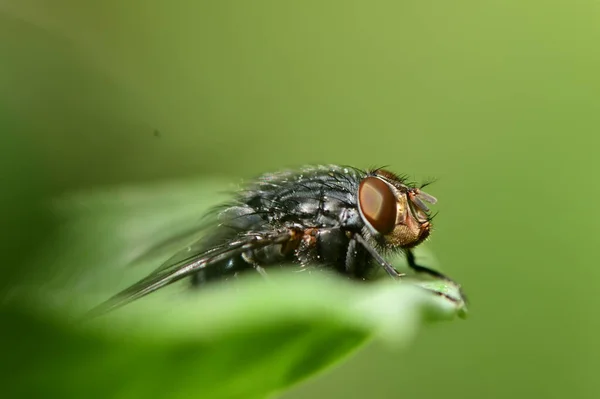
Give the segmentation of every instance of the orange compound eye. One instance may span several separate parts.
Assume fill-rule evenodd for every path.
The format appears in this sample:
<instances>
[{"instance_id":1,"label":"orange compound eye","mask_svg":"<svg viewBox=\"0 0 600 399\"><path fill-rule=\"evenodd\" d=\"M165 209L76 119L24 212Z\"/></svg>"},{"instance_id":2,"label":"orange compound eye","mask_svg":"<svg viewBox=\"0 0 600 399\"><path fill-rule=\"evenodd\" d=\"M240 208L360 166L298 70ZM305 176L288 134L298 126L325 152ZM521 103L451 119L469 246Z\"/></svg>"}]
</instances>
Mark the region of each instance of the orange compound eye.
<instances>
[{"instance_id":1,"label":"orange compound eye","mask_svg":"<svg viewBox=\"0 0 600 399\"><path fill-rule=\"evenodd\" d=\"M358 191L358 199L361 212L364 217L376 231L383 235L385 235L393 231L396 223L397 209L396 198L390 187L380 179L375 177L367 177L360 183Z\"/></svg>"}]
</instances>

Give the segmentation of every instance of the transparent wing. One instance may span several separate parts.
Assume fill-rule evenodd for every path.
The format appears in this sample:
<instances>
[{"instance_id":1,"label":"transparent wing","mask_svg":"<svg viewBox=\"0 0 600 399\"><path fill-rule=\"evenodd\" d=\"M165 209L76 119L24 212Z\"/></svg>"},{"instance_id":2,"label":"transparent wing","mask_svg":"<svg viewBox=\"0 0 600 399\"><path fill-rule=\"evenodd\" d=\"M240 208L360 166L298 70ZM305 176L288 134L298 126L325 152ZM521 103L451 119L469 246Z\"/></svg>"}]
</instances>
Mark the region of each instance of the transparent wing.
<instances>
[{"instance_id":1,"label":"transparent wing","mask_svg":"<svg viewBox=\"0 0 600 399\"><path fill-rule=\"evenodd\" d=\"M108 312L142 297L195 273L204 268L221 261L241 254L248 251L272 245L287 243L295 234L293 230L285 230L279 232L257 233L247 233L204 251L197 253L190 251L190 255L186 257L181 254L177 254L171 259L149 275L133 285L117 294L91 311L88 316L96 316Z\"/></svg>"},{"instance_id":2,"label":"transparent wing","mask_svg":"<svg viewBox=\"0 0 600 399\"><path fill-rule=\"evenodd\" d=\"M165 268L178 261L190 256L192 251L201 252L203 242L206 241L201 238L214 231L219 226L219 217L220 207L215 207L206 212L198 221L190 223L189 222L179 223L173 226L169 226L170 229L175 230L171 235L157 239L129 262L130 266L145 264L158 258L164 258L176 251L174 256L169 257L160 268ZM178 226L183 224L183 228Z\"/></svg>"},{"instance_id":3,"label":"transparent wing","mask_svg":"<svg viewBox=\"0 0 600 399\"><path fill-rule=\"evenodd\" d=\"M156 243L148 250L137 257L131 264L141 263L178 249L176 253L170 257L160 266L158 270L170 268L174 264L181 262L208 249L218 247L232 240L231 236L236 238L243 232L262 230L265 223L264 219L253 209L245 205L241 206L232 206L226 204L215 207L205 214L200 223L181 230L173 236Z\"/></svg>"}]
</instances>

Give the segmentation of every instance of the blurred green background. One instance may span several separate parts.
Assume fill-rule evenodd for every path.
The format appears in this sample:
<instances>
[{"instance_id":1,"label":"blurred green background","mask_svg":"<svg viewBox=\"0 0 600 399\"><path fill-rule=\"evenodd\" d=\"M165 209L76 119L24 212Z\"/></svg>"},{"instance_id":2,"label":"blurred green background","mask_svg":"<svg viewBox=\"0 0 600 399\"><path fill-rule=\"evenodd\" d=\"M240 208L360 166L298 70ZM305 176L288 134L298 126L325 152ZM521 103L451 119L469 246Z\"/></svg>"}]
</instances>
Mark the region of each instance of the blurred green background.
<instances>
[{"instance_id":1,"label":"blurred green background","mask_svg":"<svg viewBox=\"0 0 600 399\"><path fill-rule=\"evenodd\" d=\"M597 398L600 394L600 343L597 250L600 211L596 210L600 106L600 4L595 1L233 1L209 2L14 0L0 3L0 104L4 118L2 179L7 185L2 197L6 204L22 204L72 189L207 175L235 180L266 171L310 163L341 163L364 167L384 165L417 179L438 178L429 191L439 199L437 225L430 244L446 272L462 283L471 300L469 320L442 324L424 330L409 351L400 354L374 344L340 366L284 395L289 399L318 397L571 398ZM52 222L29 230L18 226L34 216L18 207L5 213L5 230L2 247L9 265L18 243L52 233Z\"/></svg>"}]
</instances>

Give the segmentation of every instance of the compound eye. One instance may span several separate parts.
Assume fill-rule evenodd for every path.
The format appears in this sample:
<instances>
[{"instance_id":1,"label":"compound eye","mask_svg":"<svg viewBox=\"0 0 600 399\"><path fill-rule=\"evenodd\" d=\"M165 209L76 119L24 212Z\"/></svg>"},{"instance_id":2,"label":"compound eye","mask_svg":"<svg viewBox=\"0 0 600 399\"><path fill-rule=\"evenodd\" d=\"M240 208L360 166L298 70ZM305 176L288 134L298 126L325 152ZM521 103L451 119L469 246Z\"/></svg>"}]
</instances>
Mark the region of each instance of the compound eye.
<instances>
[{"instance_id":1,"label":"compound eye","mask_svg":"<svg viewBox=\"0 0 600 399\"><path fill-rule=\"evenodd\" d=\"M390 187L380 179L375 177L367 177L359 184L358 195L359 207L364 217L376 231L383 235L390 233L394 228L396 223L397 209L396 198Z\"/></svg>"}]
</instances>

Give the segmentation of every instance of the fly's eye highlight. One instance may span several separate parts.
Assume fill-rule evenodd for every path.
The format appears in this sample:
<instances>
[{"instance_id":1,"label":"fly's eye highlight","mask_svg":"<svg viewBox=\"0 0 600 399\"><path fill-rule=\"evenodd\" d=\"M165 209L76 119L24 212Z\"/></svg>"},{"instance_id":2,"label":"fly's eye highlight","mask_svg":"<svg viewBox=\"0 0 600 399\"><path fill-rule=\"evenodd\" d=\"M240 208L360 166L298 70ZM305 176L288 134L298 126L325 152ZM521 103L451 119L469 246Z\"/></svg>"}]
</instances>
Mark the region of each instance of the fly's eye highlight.
<instances>
[{"instance_id":1,"label":"fly's eye highlight","mask_svg":"<svg viewBox=\"0 0 600 399\"><path fill-rule=\"evenodd\" d=\"M363 216L376 231L383 235L390 233L395 228L397 212L397 200L392 190L387 184L377 177L367 177L360 183L358 191L358 199L360 210Z\"/></svg>"}]
</instances>

